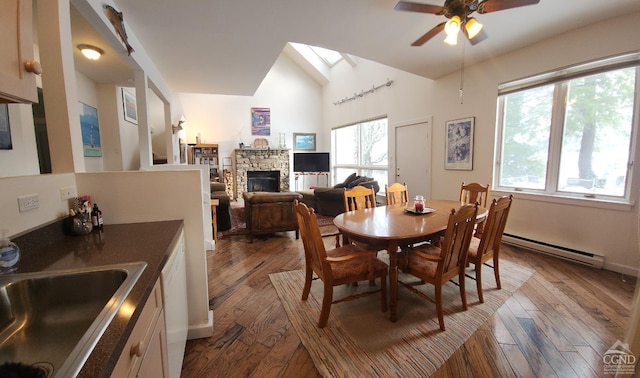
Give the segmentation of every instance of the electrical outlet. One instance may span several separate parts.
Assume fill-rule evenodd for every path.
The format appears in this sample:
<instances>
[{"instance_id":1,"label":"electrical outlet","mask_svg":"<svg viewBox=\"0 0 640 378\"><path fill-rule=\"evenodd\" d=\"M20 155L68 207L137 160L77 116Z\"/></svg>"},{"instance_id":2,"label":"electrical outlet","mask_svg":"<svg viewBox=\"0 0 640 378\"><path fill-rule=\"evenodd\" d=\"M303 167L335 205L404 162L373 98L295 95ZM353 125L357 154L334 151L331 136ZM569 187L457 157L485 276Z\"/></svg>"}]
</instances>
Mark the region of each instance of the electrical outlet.
<instances>
[{"instance_id":1,"label":"electrical outlet","mask_svg":"<svg viewBox=\"0 0 640 378\"><path fill-rule=\"evenodd\" d=\"M60 194L61 200L64 200L72 198L77 196L76 191L74 187L63 187L61 188L60 189Z\"/></svg>"},{"instance_id":2,"label":"electrical outlet","mask_svg":"<svg viewBox=\"0 0 640 378\"><path fill-rule=\"evenodd\" d=\"M38 194L30 194L32 195L27 195L18 197L19 210L20 212L24 212L32 210L39 208L39 198Z\"/></svg>"}]
</instances>

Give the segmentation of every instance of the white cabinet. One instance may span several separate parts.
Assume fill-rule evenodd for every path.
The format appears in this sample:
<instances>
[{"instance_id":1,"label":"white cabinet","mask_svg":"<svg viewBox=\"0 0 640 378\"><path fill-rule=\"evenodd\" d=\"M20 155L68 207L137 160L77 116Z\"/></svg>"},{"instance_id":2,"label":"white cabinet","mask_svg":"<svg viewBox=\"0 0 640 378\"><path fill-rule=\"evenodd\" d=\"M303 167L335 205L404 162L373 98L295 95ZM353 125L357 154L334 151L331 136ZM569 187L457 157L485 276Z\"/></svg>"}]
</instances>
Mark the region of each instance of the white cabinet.
<instances>
[{"instance_id":1,"label":"white cabinet","mask_svg":"<svg viewBox=\"0 0 640 378\"><path fill-rule=\"evenodd\" d=\"M0 11L0 34L2 38L0 45L0 90L0 103L25 103L33 103L38 101L35 75L41 72L40 64L34 60L32 5L32 0L4 0L2 4L2 11Z\"/></svg>"},{"instance_id":2,"label":"white cabinet","mask_svg":"<svg viewBox=\"0 0 640 378\"><path fill-rule=\"evenodd\" d=\"M150 377L156 378L169 377L168 366L165 322L163 308L163 300L160 279L155 285L153 290L129 338L111 375L115 378Z\"/></svg>"},{"instance_id":3,"label":"white cabinet","mask_svg":"<svg viewBox=\"0 0 640 378\"><path fill-rule=\"evenodd\" d=\"M181 232L177 243L170 255L167 262L162 270L161 278L164 303L167 337L168 362L170 375L171 378L180 378L188 330L188 310L186 280L186 272L185 249L184 232Z\"/></svg>"}]
</instances>

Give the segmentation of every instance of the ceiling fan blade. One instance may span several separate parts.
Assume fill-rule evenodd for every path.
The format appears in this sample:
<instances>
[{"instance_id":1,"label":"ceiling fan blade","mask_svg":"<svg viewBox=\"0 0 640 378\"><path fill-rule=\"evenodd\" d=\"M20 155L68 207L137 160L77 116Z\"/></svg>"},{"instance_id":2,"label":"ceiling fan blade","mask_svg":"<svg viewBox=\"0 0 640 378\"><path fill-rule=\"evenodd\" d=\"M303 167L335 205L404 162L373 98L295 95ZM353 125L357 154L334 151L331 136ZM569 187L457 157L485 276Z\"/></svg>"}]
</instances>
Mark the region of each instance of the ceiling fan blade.
<instances>
[{"instance_id":1,"label":"ceiling fan blade","mask_svg":"<svg viewBox=\"0 0 640 378\"><path fill-rule=\"evenodd\" d=\"M395 10L400 11L407 11L425 13L434 14L438 15L443 14L444 10L442 6L433 5L403 1L399 1L394 8Z\"/></svg>"},{"instance_id":2,"label":"ceiling fan blade","mask_svg":"<svg viewBox=\"0 0 640 378\"><path fill-rule=\"evenodd\" d=\"M410 45L413 46L421 46L429 40L439 33L444 30L445 22L442 22L430 30Z\"/></svg>"},{"instance_id":3,"label":"ceiling fan blade","mask_svg":"<svg viewBox=\"0 0 640 378\"><path fill-rule=\"evenodd\" d=\"M461 28L461 30L473 46L485 40L488 36L484 29L479 32L475 37L471 39L468 34L465 28Z\"/></svg>"},{"instance_id":4,"label":"ceiling fan blade","mask_svg":"<svg viewBox=\"0 0 640 378\"><path fill-rule=\"evenodd\" d=\"M538 4L540 0L487 0L479 4L477 12L480 14L483 14L513 8L525 6Z\"/></svg>"}]
</instances>

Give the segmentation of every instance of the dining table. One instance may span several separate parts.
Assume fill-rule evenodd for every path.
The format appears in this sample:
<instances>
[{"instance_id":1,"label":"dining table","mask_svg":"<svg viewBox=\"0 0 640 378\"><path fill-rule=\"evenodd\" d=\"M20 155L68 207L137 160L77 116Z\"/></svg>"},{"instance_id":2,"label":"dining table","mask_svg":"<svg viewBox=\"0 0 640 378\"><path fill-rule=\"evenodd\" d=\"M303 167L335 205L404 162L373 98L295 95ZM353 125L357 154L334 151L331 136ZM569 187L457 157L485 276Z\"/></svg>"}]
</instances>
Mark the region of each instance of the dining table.
<instances>
[{"instance_id":1,"label":"dining table","mask_svg":"<svg viewBox=\"0 0 640 378\"><path fill-rule=\"evenodd\" d=\"M334 218L333 223L343 235L345 244L351 240L367 244L371 248L378 250L387 250L389 257L390 305L390 320L394 323L397 319L398 278L398 256L400 252L399 248L436 239L446 230L452 209L458 210L463 204L459 201L443 200L431 200L425 202L424 212L416 213L412 202L405 204L396 204L365 209L360 209L339 214ZM476 222L482 222L489 212L486 208L478 207Z\"/></svg>"}]
</instances>

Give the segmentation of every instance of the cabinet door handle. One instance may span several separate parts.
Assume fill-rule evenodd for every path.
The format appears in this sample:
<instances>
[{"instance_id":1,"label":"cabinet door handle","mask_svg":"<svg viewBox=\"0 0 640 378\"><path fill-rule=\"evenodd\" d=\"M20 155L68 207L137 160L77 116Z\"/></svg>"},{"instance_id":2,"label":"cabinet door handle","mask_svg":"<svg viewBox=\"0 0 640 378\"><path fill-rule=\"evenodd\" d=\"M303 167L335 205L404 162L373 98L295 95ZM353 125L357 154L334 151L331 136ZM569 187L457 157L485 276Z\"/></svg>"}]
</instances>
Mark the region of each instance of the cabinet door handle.
<instances>
[{"instance_id":1,"label":"cabinet door handle","mask_svg":"<svg viewBox=\"0 0 640 378\"><path fill-rule=\"evenodd\" d=\"M130 354L131 357L135 356L140 357L142 357L143 353L143 343L141 342L139 342L137 343L131 347Z\"/></svg>"},{"instance_id":2,"label":"cabinet door handle","mask_svg":"<svg viewBox=\"0 0 640 378\"><path fill-rule=\"evenodd\" d=\"M42 72L42 68L40 63L32 60L33 61L28 61L24 64L26 71L32 73L40 75Z\"/></svg>"}]
</instances>

